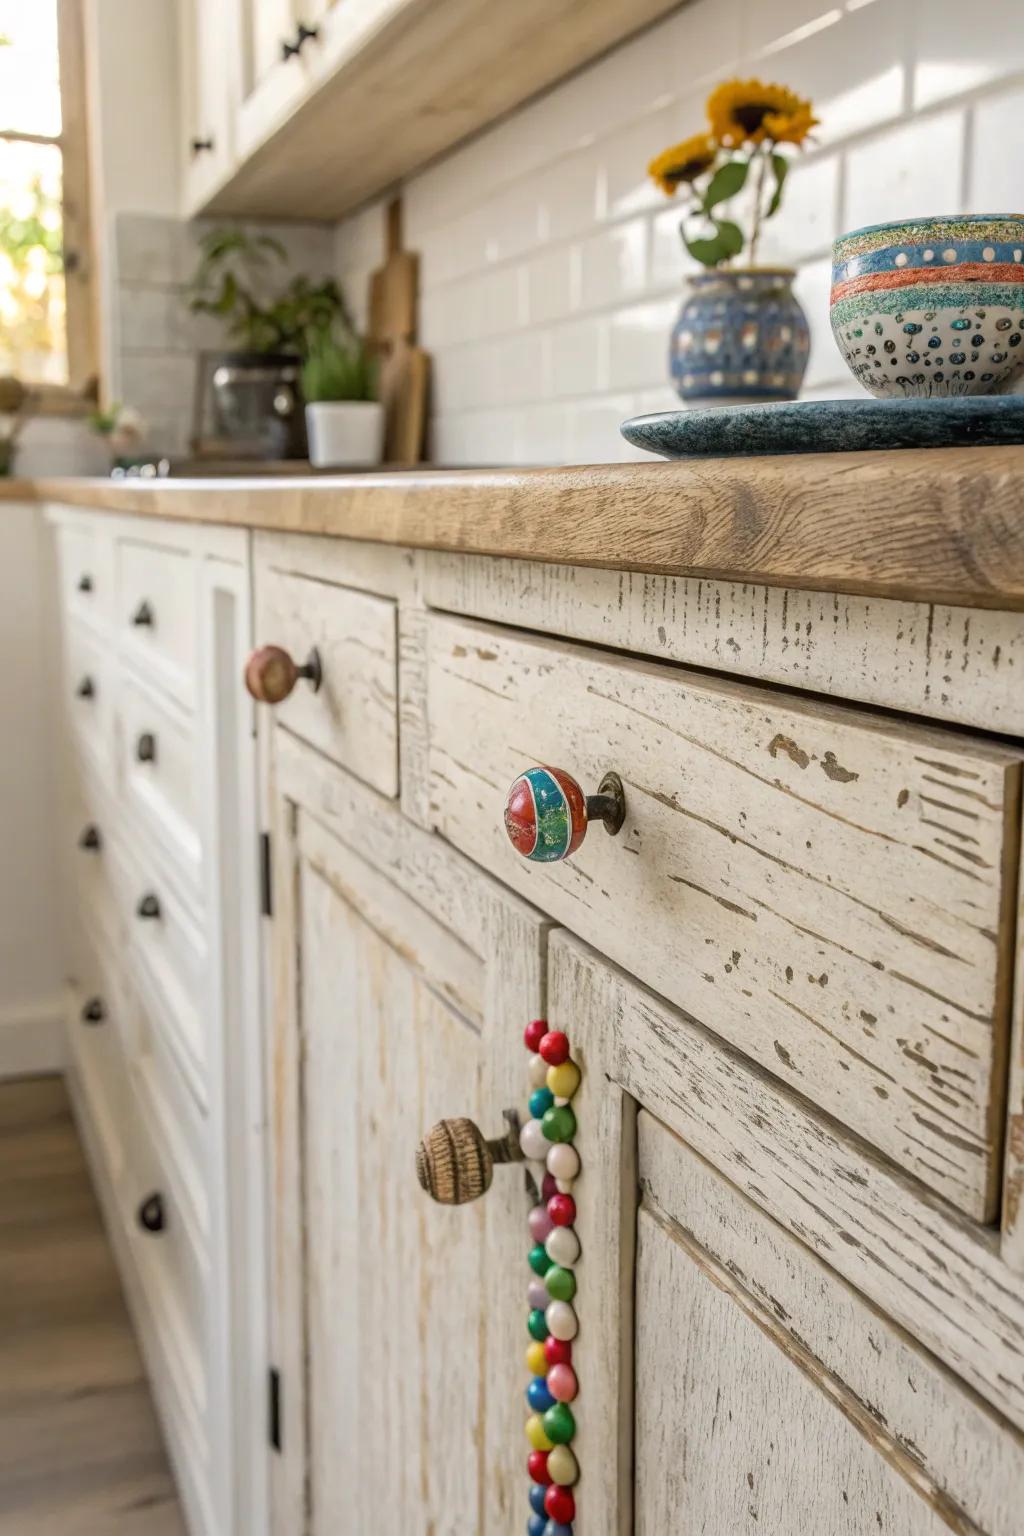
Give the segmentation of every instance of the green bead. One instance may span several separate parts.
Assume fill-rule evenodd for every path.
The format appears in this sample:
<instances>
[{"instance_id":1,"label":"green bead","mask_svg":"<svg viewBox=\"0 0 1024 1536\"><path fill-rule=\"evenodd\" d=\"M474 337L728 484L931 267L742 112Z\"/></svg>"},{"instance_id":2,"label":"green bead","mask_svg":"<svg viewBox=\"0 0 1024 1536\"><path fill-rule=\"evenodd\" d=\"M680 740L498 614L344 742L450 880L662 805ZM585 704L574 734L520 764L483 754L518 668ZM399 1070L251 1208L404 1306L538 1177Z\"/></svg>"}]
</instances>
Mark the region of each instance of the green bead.
<instances>
[{"instance_id":1,"label":"green bead","mask_svg":"<svg viewBox=\"0 0 1024 1536\"><path fill-rule=\"evenodd\" d=\"M554 1265L547 1273L545 1277L545 1284L551 1299L567 1302L572 1300L576 1291L576 1279L573 1271Z\"/></svg>"},{"instance_id":2,"label":"green bead","mask_svg":"<svg viewBox=\"0 0 1024 1536\"><path fill-rule=\"evenodd\" d=\"M543 1414L543 1427L549 1439L556 1445L569 1443L574 1437L576 1428L574 1416L569 1406L559 1401Z\"/></svg>"},{"instance_id":3,"label":"green bead","mask_svg":"<svg viewBox=\"0 0 1024 1536\"><path fill-rule=\"evenodd\" d=\"M543 1135L551 1142L566 1142L571 1141L576 1131L576 1117L569 1104L550 1108L544 1113L541 1123Z\"/></svg>"},{"instance_id":4,"label":"green bead","mask_svg":"<svg viewBox=\"0 0 1024 1536\"><path fill-rule=\"evenodd\" d=\"M551 1267L553 1262L542 1244L536 1244L529 1253L529 1264L534 1273L543 1278Z\"/></svg>"},{"instance_id":5,"label":"green bead","mask_svg":"<svg viewBox=\"0 0 1024 1536\"><path fill-rule=\"evenodd\" d=\"M548 1329L544 1310L536 1309L530 1311L528 1319L528 1330L532 1338L539 1342L543 1342L548 1336Z\"/></svg>"}]
</instances>

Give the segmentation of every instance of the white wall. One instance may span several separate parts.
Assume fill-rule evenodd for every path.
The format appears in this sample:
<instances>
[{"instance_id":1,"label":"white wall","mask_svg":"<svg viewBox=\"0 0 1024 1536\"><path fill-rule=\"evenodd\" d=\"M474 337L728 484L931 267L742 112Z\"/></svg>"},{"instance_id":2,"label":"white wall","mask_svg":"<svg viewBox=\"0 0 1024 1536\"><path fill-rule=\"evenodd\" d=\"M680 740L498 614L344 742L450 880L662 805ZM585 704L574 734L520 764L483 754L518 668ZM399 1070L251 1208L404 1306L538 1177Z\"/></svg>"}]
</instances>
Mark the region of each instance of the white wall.
<instances>
[{"instance_id":1,"label":"white wall","mask_svg":"<svg viewBox=\"0 0 1024 1536\"><path fill-rule=\"evenodd\" d=\"M655 152L703 127L703 102L714 83L732 75L778 81L812 98L822 123L817 146L799 157L762 259L792 261L814 339L805 393L826 397L859 392L834 347L827 321L830 242L841 229L921 213L1024 210L1024 0L718 0L693 2L412 180L405 189L406 242L422 254L422 342L435 354L434 456L448 463L598 461L639 456L618 438L618 422L635 411L671 408L676 399L666 384L667 335L678 306L686 261L678 236L678 211L648 183L644 167ZM381 260L381 211L373 207L338 227L338 269L354 299L363 300L368 272Z\"/></svg>"}]
</instances>

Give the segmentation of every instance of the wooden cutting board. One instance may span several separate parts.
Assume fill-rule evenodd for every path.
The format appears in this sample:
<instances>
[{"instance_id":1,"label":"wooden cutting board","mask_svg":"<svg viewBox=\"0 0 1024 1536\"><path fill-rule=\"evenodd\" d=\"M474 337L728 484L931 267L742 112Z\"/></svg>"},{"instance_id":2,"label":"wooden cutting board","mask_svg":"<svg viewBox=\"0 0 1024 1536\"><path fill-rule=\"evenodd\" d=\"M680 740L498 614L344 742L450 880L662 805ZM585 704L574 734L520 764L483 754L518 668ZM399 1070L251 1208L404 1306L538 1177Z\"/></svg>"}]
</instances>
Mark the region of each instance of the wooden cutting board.
<instances>
[{"instance_id":1,"label":"wooden cutting board","mask_svg":"<svg viewBox=\"0 0 1024 1536\"><path fill-rule=\"evenodd\" d=\"M403 249L401 199L395 199L386 211L386 260L370 278L368 341L380 360L380 397L385 409L385 462L415 464L423 461L430 371L428 354L416 345L418 314L418 255Z\"/></svg>"}]
</instances>

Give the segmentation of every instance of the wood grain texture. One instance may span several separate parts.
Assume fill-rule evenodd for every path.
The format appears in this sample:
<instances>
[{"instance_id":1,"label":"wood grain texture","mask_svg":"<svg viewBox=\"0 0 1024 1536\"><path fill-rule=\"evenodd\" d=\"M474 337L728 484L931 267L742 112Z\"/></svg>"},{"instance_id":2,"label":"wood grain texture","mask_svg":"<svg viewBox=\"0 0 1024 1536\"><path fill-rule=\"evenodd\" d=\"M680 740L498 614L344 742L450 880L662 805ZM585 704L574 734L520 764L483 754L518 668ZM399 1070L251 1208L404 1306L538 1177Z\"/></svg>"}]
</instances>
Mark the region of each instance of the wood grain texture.
<instances>
[{"instance_id":1,"label":"wood grain texture","mask_svg":"<svg viewBox=\"0 0 1024 1536\"><path fill-rule=\"evenodd\" d=\"M1016 753L984 742L487 626L431 615L429 688L431 795L435 826L457 847L488 864L530 899L755 1058L974 1216L993 1215L999 1181L1015 879L1019 766ZM626 822L614 840L595 828L573 858L555 866L523 861L508 845L502 815L506 790L518 772L536 762L565 768L592 794L609 768L621 774L626 790Z\"/></svg>"},{"instance_id":2,"label":"wood grain texture","mask_svg":"<svg viewBox=\"0 0 1024 1536\"><path fill-rule=\"evenodd\" d=\"M755 1064L741 1058L697 1022L663 1002L571 937L553 935L550 967L560 989L575 997L575 1009L591 1030L608 1030L615 1064L611 1079L832 1268L1017 1425L1024 1428L1024 1296L1018 1278L999 1257L996 1234L969 1222L903 1172L881 1160L862 1142L841 1134L829 1118L792 1094Z\"/></svg>"},{"instance_id":3,"label":"wood grain texture","mask_svg":"<svg viewBox=\"0 0 1024 1536\"><path fill-rule=\"evenodd\" d=\"M1024 1275L1024 850L1022 850L1022 868L1018 877L1014 995L1008 1066L1008 1094L1001 1230L1001 1251L1005 1261L1019 1273Z\"/></svg>"},{"instance_id":4,"label":"wood grain texture","mask_svg":"<svg viewBox=\"0 0 1024 1536\"><path fill-rule=\"evenodd\" d=\"M530 470L409 472L280 482L254 480L166 482L146 485L70 479L12 483L12 495L104 510L344 537L408 546L588 566L1012 610L1024 609L1024 447L791 456Z\"/></svg>"},{"instance_id":5,"label":"wood grain texture","mask_svg":"<svg viewBox=\"0 0 1024 1536\"><path fill-rule=\"evenodd\" d=\"M644 1206L640 1219L637 1319L637 1443L640 1448L640 1530L750 1530L864 1532L872 1529L876 1507L888 1512L880 1528L895 1533L925 1528L994 1536L1015 1536L1024 1481L1024 1439L947 1370L651 1115L642 1111L638 1125L638 1158ZM709 1493L734 1515L716 1514L702 1527L692 1511L714 1509ZM757 1445L763 1464L751 1485L749 1453ZM738 1428L744 1441L731 1456L722 1443ZM680 1455L680 1440L691 1429L690 1454ZM701 1313L710 1337L691 1329ZM706 1399L721 1387L718 1412ZM794 1422L802 1427L797 1439L783 1429ZM668 1337L679 1341L678 1350L665 1351ZM686 1297L695 1303L688 1322Z\"/></svg>"},{"instance_id":6,"label":"wood grain texture","mask_svg":"<svg viewBox=\"0 0 1024 1536\"><path fill-rule=\"evenodd\" d=\"M0 1225L4 1254L4 1283L0 1291L0 1334L3 1338L3 1380L0 1389L0 1532L14 1536L30 1531L65 1536L184 1536L185 1529L135 1341L60 1080L53 1078L7 1083L0 1091Z\"/></svg>"},{"instance_id":7,"label":"wood grain texture","mask_svg":"<svg viewBox=\"0 0 1024 1536\"><path fill-rule=\"evenodd\" d=\"M1019 683L1024 663L1024 621L1019 614L743 583L434 552L424 556L425 601L432 607L705 668L994 731L1024 735L1024 697Z\"/></svg>"}]
</instances>

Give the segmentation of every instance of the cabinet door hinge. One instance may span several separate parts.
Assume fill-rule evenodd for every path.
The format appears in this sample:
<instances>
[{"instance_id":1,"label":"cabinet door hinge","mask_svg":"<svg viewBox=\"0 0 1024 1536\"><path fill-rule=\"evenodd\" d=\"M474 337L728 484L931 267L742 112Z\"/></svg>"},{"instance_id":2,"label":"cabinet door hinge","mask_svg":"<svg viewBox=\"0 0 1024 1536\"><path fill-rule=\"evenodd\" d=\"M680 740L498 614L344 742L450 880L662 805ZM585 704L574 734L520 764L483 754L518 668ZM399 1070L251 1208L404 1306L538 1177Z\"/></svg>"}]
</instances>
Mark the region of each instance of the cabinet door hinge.
<instances>
[{"instance_id":1,"label":"cabinet door hinge","mask_svg":"<svg viewBox=\"0 0 1024 1536\"><path fill-rule=\"evenodd\" d=\"M269 1442L273 1449L280 1451L282 1442L281 1431L281 1383L279 1370L271 1367L268 1374L268 1436Z\"/></svg>"},{"instance_id":2,"label":"cabinet door hinge","mask_svg":"<svg viewBox=\"0 0 1024 1536\"><path fill-rule=\"evenodd\" d=\"M271 841L269 833L263 832L260 837L260 870L261 910L262 914L268 917L272 917L272 874Z\"/></svg>"}]
</instances>

